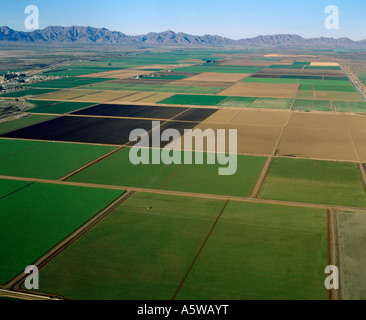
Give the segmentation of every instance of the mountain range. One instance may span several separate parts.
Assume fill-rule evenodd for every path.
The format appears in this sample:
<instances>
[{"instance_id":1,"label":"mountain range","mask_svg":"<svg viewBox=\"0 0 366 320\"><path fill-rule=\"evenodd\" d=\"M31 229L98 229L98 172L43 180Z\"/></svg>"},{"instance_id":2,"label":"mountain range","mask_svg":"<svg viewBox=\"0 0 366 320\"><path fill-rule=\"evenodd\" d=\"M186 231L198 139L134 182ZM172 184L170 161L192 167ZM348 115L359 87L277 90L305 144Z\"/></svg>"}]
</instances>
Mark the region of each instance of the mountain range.
<instances>
[{"instance_id":1,"label":"mountain range","mask_svg":"<svg viewBox=\"0 0 366 320\"><path fill-rule=\"evenodd\" d=\"M128 46L138 46L142 45L159 46L175 46L216 47L275 48L305 48L340 49L344 48L351 49L355 49L366 48L366 40L354 41L348 38L341 38L337 39L324 37L307 39L300 36L287 34L260 36L245 39L235 40L215 35L211 35L197 36L184 33L177 33L169 30L161 33L149 33L145 35L130 36L120 32L113 31L103 28L99 28L76 26L68 27L50 26L43 29L30 32L25 32L17 31L5 26L0 28L0 43L65 44L104 44Z\"/></svg>"}]
</instances>

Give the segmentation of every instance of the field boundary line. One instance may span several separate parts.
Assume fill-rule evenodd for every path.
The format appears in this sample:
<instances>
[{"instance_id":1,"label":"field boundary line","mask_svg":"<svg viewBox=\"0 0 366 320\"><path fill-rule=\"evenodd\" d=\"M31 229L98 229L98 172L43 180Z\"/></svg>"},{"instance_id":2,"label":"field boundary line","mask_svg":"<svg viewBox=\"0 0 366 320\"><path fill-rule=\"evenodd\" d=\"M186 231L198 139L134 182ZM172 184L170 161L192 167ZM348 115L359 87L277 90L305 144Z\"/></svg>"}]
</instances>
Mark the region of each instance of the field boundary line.
<instances>
[{"instance_id":1,"label":"field boundary line","mask_svg":"<svg viewBox=\"0 0 366 320\"><path fill-rule=\"evenodd\" d=\"M253 188L249 197L252 198L258 198L261 190L264 185L266 179L270 168L274 157L270 156L272 157L268 157L264 165L263 166L261 171Z\"/></svg>"},{"instance_id":2,"label":"field boundary line","mask_svg":"<svg viewBox=\"0 0 366 320\"><path fill-rule=\"evenodd\" d=\"M167 180L158 188L158 190L162 190L163 187L178 173L185 165L186 164L182 164Z\"/></svg>"},{"instance_id":3,"label":"field boundary line","mask_svg":"<svg viewBox=\"0 0 366 320\"><path fill-rule=\"evenodd\" d=\"M339 251L338 242L338 231L337 214L336 210L332 209L327 209L327 218L328 240L328 265L333 265L337 266L340 271ZM329 300L342 300L341 288L338 290L329 290L328 294L329 296ZM338 282L341 283L341 281Z\"/></svg>"},{"instance_id":4,"label":"field boundary line","mask_svg":"<svg viewBox=\"0 0 366 320\"><path fill-rule=\"evenodd\" d=\"M27 181L50 184L54 184L84 187L106 189L148 193L155 194L173 195L178 196L196 198L206 199L229 200L240 202L259 203L263 204L287 206L312 208L328 210L329 208L333 208L337 210L354 210L361 211L366 213L366 208L337 205L324 204L318 203L310 203L290 201L260 198L254 198L225 195L219 195L199 193L176 191L153 189L133 187L113 185L109 185L88 183L41 179L36 178L18 177L0 175L0 179L7 180Z\"/></svg>"},{"instance_id":5,"label":"field boundary line","mask_svg":"<svg viewBox=\"0 0 366 320\"><path fill-rule=\"evenodd\" d=\"M98 223L116 208L134 194L134 192L126 192L120 196L98 213L93 217L87 221L80 227L69 235L63 240L57 244L34 262L32 264L40 269L42 268L58 255L75 242L88 231ZM3 289L10 290L15 290L26 293L32 293L21 289L21 285L24 280L28 275L22 272L14 278L3 286Z\"/></svg>"},{"instance_id":6,"label":"field boundary line","mask_svg":"<svg viewBox=\"0 0 366 320\"><path fill-rule=\"evenodd\" d=\"M62 300L58 298L53 298L49 296L42 295L36 294L32 294L21 292L12 291L1 289L0 290L0 297L11 298L23 300L33 301L46 300Z\"/></svg>"},{"instance_id":7,"label":"field boundary line","mask_svg":"<svg viewBox=\"0 0 366 320\"><path fill-rule=\"evenodd\" d=\"M177 290L172 299L173 300L175 300L179 293L186 280L190 273L193 268L194 265L198 259L203 249L211 235L221 217L227 206L230 200L227 200L224 206L218 216L211 229L205 239L203 243L195 257L192 263L183 279L180 284Z\"/></svg>"}]
</instances>

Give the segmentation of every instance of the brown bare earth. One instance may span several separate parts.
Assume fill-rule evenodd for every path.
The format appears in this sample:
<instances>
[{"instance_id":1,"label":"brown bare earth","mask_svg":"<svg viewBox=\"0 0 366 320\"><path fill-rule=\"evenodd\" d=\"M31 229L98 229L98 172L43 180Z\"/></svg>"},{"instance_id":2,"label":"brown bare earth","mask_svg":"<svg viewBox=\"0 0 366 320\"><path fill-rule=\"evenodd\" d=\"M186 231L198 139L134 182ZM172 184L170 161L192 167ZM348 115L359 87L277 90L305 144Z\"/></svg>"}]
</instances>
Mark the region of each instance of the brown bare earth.
<instances>
[{"instance_id":1,"label":"brown bare earth","mask_svg":"<svg viewBox=\"0 0 366 320\"><path fill-rule=\"evenodd\" d=\"M143 99L140 101L138 102L145 103L156 103L169 98L170 97L174 95L174 94L159 93L157 94L153 94L153 95Z\"/></svg>"},{"instance_id":2,"label":"brown bare earth","mask_svg":"<svg viewBox=\"0 0 366 320\"><path fill-rule=\"evenodd\" d=\"M257 61L249 59L226 59L223 61L224 60L220 60L220 65L227 66L257 66L264 67L269 66L276 63L277 62L269 61Z\"/></svg>"},{"instance_id":3,"label":"brown bare earth","mask_svg":"<svg viewBox=\"0 0 366 320\"><path fill-rule=\"evenodd\" d=\"M316 94L316 100L330 100L349 101L364 101L364 100L361 95L357 92L346 92L326 91L317 91Z\"/></svg>"},{"instance_id":4,"label":"brown bare earth","mask_svg":"<svg viewBox=\"0 0 366 320\"><path fill-rule=\"evenodd\" d=\"M289 119L291 114L290 112L271 111L253 110L243 110L228 124L235 125L240 125L263 126L270 126L281 127L285 126Z\"/></svg>"},{"instance_id":5,"label":"brown bare earth","mask_svg":"<svg viewBox=\"0 0 366 320\"><path fill-rule=\"evenodd\" d=\"M311 62L310 66L339 66L339 63L333 62Z\"/></svg>"},{"instance_id":6,"label":"brown bare earth","mask_svg":"<svg viewBox=\"0 0 366 320\"><path fill-rule=\"evenodd\" d=\"M68 100L82 96L83 96L96 93L101 91L85 90L68 90L61 92L57 93L53 93L47 94L37 97L38 100L58 100L62 101L64 100Z\"/></svg>"},{"instance_id":7,"label":"brown bare earth","mask_svg":"<svg viewBox=\"0 0 366 320\"><path fill-rule=\"evenodd\" d=\"M144 75L152 73L150 72L152 71L147 71L135 69L127 69L125 70L117 70L105 72L96 73L87 75L83 75L83 77L100 78L123 79L126 79L139 76L140 75Z\"/></svg>"},{"instance_id":8,"label":"brown bare earth","mask_svg":"<svg viewBox=\"0 0 366 320\"><path fill-rule=\"evenodd\" d=\"M271 84L263 83L238 83L233 86L221 92L220 95L231 96L254 97L263 97L286 98L293 98L295 94L299 87L299 84L275 84L269 83Z\"/></svg>"},{"instance_id":9,"label":"brown bare earth","mask_svg":"<svg viewBox=\"0 0 366 320\"><path fill-rule=\"evenodd\" d=\"M114 91L101 91L103 92L94 93L86 96L74 98L75 99L71 99L72 101L89 102L106 102L114 100L120 98L124 96L124 92Z\"/></svg>"},{"instance_id":10,"label":"brown bare earth","mask_svg":"<svg viewBox=\"0 0 366 320\"><path fill-rule=\"evenodd\" d=\"M233 119L240 113L240 110L230 109L221 109L215 113L211 116L202 122L202 124L206 125L207 124L227 124Z\"/></svg>"},{"instance_id":11,"label":"brown bare earth","mask_svg":"<svg viewBox=\"0 0 366 320\"><path fill-rule=\"evenodd\" d=\"M250 76L250 74L229 73L220 73L206 72L208 73L203 73L184 79L180 81L185 81L206 82L236 82L246 78Z\"/></svg>"},{"instance_id":12,"label":"brown bare earth","mask_svg":"<svg viewBox=\"0 0 366 320\"><path fill-rule=\"evenodd\" d=\"M354 142L361 161L366 162L366 131L352 131L351 134L352 137Z\"/></svg>"},{"instance_id":13,"label":"brown bare earth","mask_svg":"<svg viewBox=\"0 0 366 320\"><path fill-rule=\"evenodd\" d=\"M199 129L203 131L208 130L213 130L217 142L217 130L225 130L225 152L230 152L229 142L236 142L229 139L229 130L236 130L237 134L237 152L240 154L265 155L271 155L278 139L283 129L279 127L261 126L244 126L221 124L210 124L208 123L204 124L202 123L193 129ZM216 146L208 146L205 139L204 141L203 148L194 147L194 151L215 152ZM187 137L187 135L183 136L183 142ZM177 141L179 147L183 147ZM218 150L222 152L224 150Z\"/></svg>"},{"instance_id":14,"label":"brown bare earth","mask_svg":"<svg viewBox=\"0 0 366 320\"><path fill-rule=\"evenodd\" d=\"M301 128L287 127L282 137L278 150L277 155L282 156L292 156L305 158L353 161L358 161L357 155L352 144L352 141L347 131L315 128Z\"/></svg>"}]
</instances>

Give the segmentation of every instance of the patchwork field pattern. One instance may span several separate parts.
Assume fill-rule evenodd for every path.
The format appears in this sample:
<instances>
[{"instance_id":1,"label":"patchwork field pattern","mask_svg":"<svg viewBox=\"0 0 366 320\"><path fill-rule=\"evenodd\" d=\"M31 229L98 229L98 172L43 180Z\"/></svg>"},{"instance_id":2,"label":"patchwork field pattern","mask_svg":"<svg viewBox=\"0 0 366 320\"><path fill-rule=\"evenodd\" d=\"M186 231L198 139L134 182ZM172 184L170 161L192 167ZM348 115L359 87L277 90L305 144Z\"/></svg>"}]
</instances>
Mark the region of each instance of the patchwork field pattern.
<instances>
[{"instance_id":1,"label":"patchwork field pattern","mask_svg":"<svg viewBox=\"0 0 366 320\"><path fill-rule=\"evenodd\" d=\"M21 274L26 266L51 253L51 259L41 266L41 287L37 294L69 299L206 300L365 299L366 282L363 270L366 197L366 102L334 56L328 62L324 57L339 54L331 50L327 53L315 50L303 52L262 51L186 50L171 51L167 50L124 55L108 52L108 57L89 61L76 61L45 73L59 78L27 85L22 90L0 95L0 100L27 102L24 109L10 119L0 119L0 233L3 251L0 257L0 289L26 292ZM338 263L341 276L341 289L338 295L325 289L325 266ZM182 149L192 129L214 135L215 143L206 139L189 150ZM180 134L152 146L166 129ZM220 175L221 169L236 167L232 175ZM79 234L67 245L62 241L75 232ZM362 82L366 79L363 71L353 70ZM136 128L142 136L136 140L131 134ZM134 149L135 144L144 141L144 148ZM237 134L234 143L229 138L229 132ZM161 161L162 155L168 156L172 163ZM144 160L139 165L132 162L136 157ZM160 122L161 128L153 127L152 121ZM206 163L212 156L216 164ZM195 164L202 156L203 164ZM186 162L192 156L192 164Z\"/></svg>"}]
</instances>

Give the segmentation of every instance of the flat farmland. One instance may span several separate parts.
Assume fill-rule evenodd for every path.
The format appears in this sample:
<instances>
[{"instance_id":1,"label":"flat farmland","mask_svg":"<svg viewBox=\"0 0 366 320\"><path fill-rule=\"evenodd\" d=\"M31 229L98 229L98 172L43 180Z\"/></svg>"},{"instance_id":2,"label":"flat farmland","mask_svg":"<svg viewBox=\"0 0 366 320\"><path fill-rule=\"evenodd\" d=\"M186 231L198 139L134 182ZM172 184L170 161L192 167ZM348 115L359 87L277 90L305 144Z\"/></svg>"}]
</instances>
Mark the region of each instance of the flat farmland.
<instances>
[{"instance_id":1,"label":"flat farmland","mask_svg":"<svg viewBox=\"0 0 366 320\"><path fill-rule=\"evenodd\" d=\"M293 108L293 110L302 111L326 111L331 112L332 110L331 102L329 101L320 101L312 100L300 99L296 99Z\"/></svg>"},{"instance_id":2,"label":"flat farmland","mask_svg":"<svg viewBox=\"0 0 366 320\"><path fill-rule=\"evenodd\" d=\"M256 98L253 97L230 97L228 98L219 104L220 106L225 107L245 108L249 107L256 99Z\"/></svg>"},{"instance_id":3,"label":"flat farmland","mask_svg":"<svg viewBox=\"0 0 366 320\"><path fill-rule=\"evenodd\" d=\"M266 160L265 157L242 156L238 156L237 161L237 170L235 174L231 176L218 176L219 164L211 165L198 165L194 164L190 165L187 164L183 166L163 185L162 189L166 190L221 195L240 196L245 197L249 196L254 186ZM204 153L204 157L208 156Z\"/></svg>"},{"instance_id":4,"label":"flat farmland","mask_svg":"<svg viewBox=\"0 0 366 320\"><path fill-rule=\"evenodd\" d=\"M334 101L335 110L338 112L357 113L365 113L366 111L366 102L361 102L343 101Z\"/></svg>"},{"instance_id":5,"label":"flat farmland","mask_svg":"<svg viewBox=\"0 0 366 320\"><path fill-rule=\"evenodd\" d=\"M0 97L5 97L16 98L29 96L33 96L44 95L51 92L58 91L57 89L30 89L26 90L18 91L14 92L5 94L1 94Z\"/></svg>"},{"instance_id":6,"label":"flat farmland","mask_svg":"<svg viewBox=\"0 0 366 320\"><path fill-rule=\"evenodd\" d=\"M0 135L3 134L29 126L50 120L55 118L57 116L47 115L32 115L30 116L24 117L19 119L7 122L1 123L0 124Z\"/></svg>"},{"instance_id":7,"label":"flat farmland","mask_svg":"<svg viewBox=\"0 0 366 320\"><path fill-rule=\"evenodd\" d=\"M270 126L281 127L285 126L291 117L291 113L289 112L265 111L261 110L242 110L236 117L231 120L229 124L234 125L241 125L264 126Z\"/></svg>"},{"instance_id":8,"label":"flat farmland","mask_svg":"<svg viewBox=\"0 0 366 320\"><path fill-rule=\"evenodd\" d=\"M286 207L271 205L235 202L230 200L205 246L178 294L177 299L214 300L326 300L328 295L324 287L324 265L327 265L327 225L326 210ZM289 278L289 270L292 270Z\"/></svg>"},{"instance_id":9,"label":"flat farmland","mask_svg":"<svg viewBox=\"0 0 366 320\"><path fill-rule=\"evenodd\" d=\"M12 180L6 180L0 179L0 200L8 196L9 195L14 193L21 189L22 189L32 184L31 182L22 181Z\"/></svg>"},{"instance_id":10,"label":"flat farmland","mask_svg":"<svg viewBox=\"0 0 366 320\"><path fill-rule=\"evenodd\" d=\"M45 179L58 179L113 150L113 147L76 144L64 144L62 143L8 140L0 139L0 145L8 152L0 160L0 175ZM27 165L24 165L25 158Z\"/></svg>"},{"instance_id":11,"label":"flat farmland","mask_svg":"<svg viewBox=\"0 0 366 320\"><path fill-rule=\"evenodd\" d=\"M216 81L225 82L237 82L250 76L250 74L245 73L241 74L235 73L221 73L209 72L205 72L182 80L182 82L196 81L197 82L218 82Z\"/></svg>"},{"instance_id":12,"label":"flat farmland","mask_svg":"<svg viewBox=\"0 0 366 320\"><path fill-rule=\"evenodd\" d=\"M195 95L175 95L167 99L160 101L159 104L165 104L188 105L215 106L221 102L226 99L226 97L220 96L215 96Z\"/></svg>"},{"instance_id":13,"label":"flat farmland","mask_svg":"<svg viewBox=\"0 0 366 320\"><path fill-rule=\"evenodd\" d=\"M124 93L121 93L117 91L104 91L100 92L97 92L82 96L71 98L70 100L74 101L87 102L107 102L111 101L116 100L125 96Z\"/></svg>"},{"instance_id":14,"label":"flat farmland","mask_svg":"<svg viewBox=\"0 0 366 320\"><path fill-rule=\"evenodd\" d=\"M309 128L299 127L301 128L288 127L285 130L278 148L277 155L282 156L290 156L304 158L319 159L351 161L358 161L358 157L351 138L348 132L344 130L313 128Z\"/></svg>"},{"instance_id":15,"label":"flat farmland","mask_svg":"<svg viewBox=\"0 0 366 320\"><path fill-rule=\"evenodd\" d=\"M76 242L58 256L42 270L42 290L48 293L55 293L69 299L82 299L91 300L100 299L113 300L117 299L130 300L171 300L174 295L206 237L224 206L224 201L138 193L127 200ZM93 290L97 282L98 290ZM71 272L64 272L65 268Z\"/></svg>"},{"instance_id":16,"label":"flat farmland","mask_svg":"<svg viewBox=\"0 0 366 320\"><path fill-rule=\"evenodd\" d=\"M296 84L283 84L253 83L249 83L241 82L221 92L220 95L230 96L259 97L289 98L293 98L299 86Z\"/></svg>"},{"instance_id":17,"label":"flat farmland","mask_svg":"<svg viewBox=\"0 0 366 320\"><path fill-rule=\"evenodd\" d=\"M344 206L357 207L366 207L366 194L359 170L356 163L336 162L298 159L276 158L272 163L264 185L260 194L260 198L269 199L310 203L315 203Z\"/></svg>"},{"instance_id":18,"label":"flat farmland","mask_svg":"<svg viewBox=\"0 0 366 320\"><path fill-rule=\"evenodd\" d=\"M182 113L188 110L188 108L174 107L145 106L127 105L101 104L93 107L74 112L73 114L81 115L104 116L120 117L143 118L170 119L177 116Z\"/></svg>"},{"instance_id":19,"label":"flat farmland","mask_svg":"<svg viewBox=\"0 0 366 320\"><path fill-rule=\"evenodd\" d=\"M366 253L365 250L365 239L364 235L366 231L366 226L365 211L338 211L336 214L337 223L338 245L340 265L340 284L342 292L342 296L344 300L365 300L366 297L364 289L366 285L366 279L364 271Z\"/></svg>"},{"instance_id":20,"label":"flat farmland","mask_svg":"<svg viewBox=\"0 0 366 320\"><path fill-rule=\"evenodd\" d=\"M151 121L134 119L121 119L81 117L62 116L58 118L22 129L17 130L3 135L4 137L22 139L28 139L45 140L69 142L73 142L116 145L123 145L129 141L129 136L132 130L139 129L151 130Z\"/></svg>"},{"instance_id":21,"label":"flat farmland","mask_svg":"<svg viewBox=\"0 0 366 320\"><path fill-rule=\"evenodd\" d=\"M145 98L144 98L138 102L145 103L150 103L154 104L158 103L158 102L169 98L173 96L175 94L163 93L157 93Z\"/></svg>"},{"instance_id":22,"label":"flat farmland","mask_svg":"<svg viewBox=\"0 0 366 320\"><path fill-rule=\"evenodd\" d=\"M117 186L134 187L153 189L157 189L167 181L182 165L166 165L162 164L158 165L148 164L133 165L129 158L130 152L130 148L125 148L117 152L82 171L69 179L68 181ZM145 149L150 159L152 158L152 153L151 149ZM160 155L161 151L159 150L158 154Z\"/></svg>"},{"instance_id":23,"label":"flat farmland","mask_svg":"<svg viewBox=\"0 0 366 320\"><path fill-rule=\"evenodd\" d=\"M261 99L256 99L250 106L250 108L265 109L278 109L287 110L291 109L291 107L294 101L294 99L284 99L278 98L280 99L270 98L263 98Z\"/></svg>"},{"instance_id":24,"label":"flat farmland","mask_svg":"<svg viewBox=\"0 0 366 320\"><path fill-rule=\"evenodd\" d=\"M216 138L217 140L217 134L218 130L225 130L226 134L225 141L225 149L228 154L229 148L230 143L229 138L229 130L237 130L237 151L239 154L260 155L272 155L275 149L276 144L282 131L281 127L272 126L248 125L230 125L222 123L219 124L211 122L204 122L198 125L195 129L207 130L214 130ZM197 151L208 151L215 152L206 145L208 144L204 142L203 149Z\"/></svg>"},{"instance_id":25,"label":"flat farmland","mask_svg":"<svg viewBox=\"0 0 366 320\"><path fill-rule=\"evenodd\" d=\"M93 105L93 103L89 103L69 102L60 102L56 103L52 102L55 104L46 105L48 106L39 107L32 109L29 110L30 113L34 113L57 114L63 114L75 111L84 108L88 107Z\"/></svg>"},{"instance_id":26,"label":"flat farmland","mask_svg":"<svg viewBox=\"0 0 366 320\"><path fill-rule=\"evenodd\" d=\"M335 100L354 101L364 101L364 100L361 95L357 92L347 92L321 91L317 91L316 94L316 99L319 100Z\"/></svg>"},{"instance_id":27,"label":"flat farmland","mask_svg":"<svg viewBox=\"0 0 366 320\"><path fill-rule=\"evenodd\" d=\"M61 241L121 195L123 191L101 189L38 183L33 183L5 197L0 200L0 238L2 245L2 253L0 257L0 284L7 283L19 273L23 272L26 266L30 265ZM50 208L52 208L52 214L50 214Z\"/></svg>"},{"instance_id":28,"label":"flat farmland","mask_svg":"<svg viewBox=\"0 0 366 320\"><path fill-rule=\"evenodd\" d=\"M40 97L37 97L37 99L48 100L54 100L59 101L70 100L79 97L95 93L99 92L97 91L82 89L84 90L78 90L74 89L76 90L67 90L56 93L46 94Z\"/></svg>"},{"instance_id":29,"label":"flat farmland","mask_svg":"<svg viewBox=\"0 0 366 320\"><path fill-rule=\"evenodd\" d=\"M284 84L297 84L298 79L290 79L272 78L258 78L250 77L252 78L247 78L242 82L253 83L272 83L279 84L277 83Z\"/></svg>"},{"instance_id":30,"label":"flat farmland","mask_svg":"<svg viewBox=\"0 0 366 320\"><path fill-rule=\"evenodd\" d=\"M240 110L226 109L219 109L218 111L203 121L202 124L227 124L239 114Z\"/></svg>"}]
</instances>

